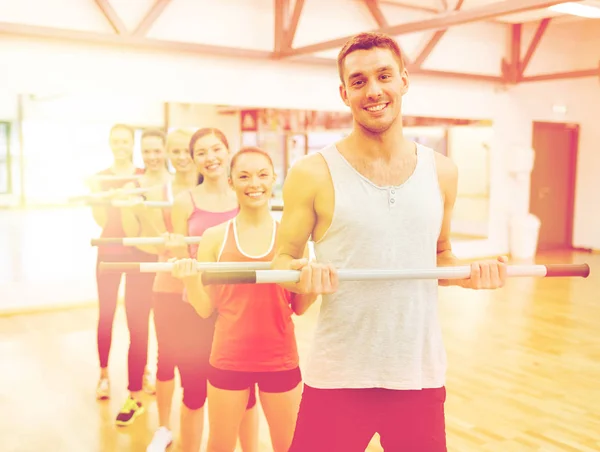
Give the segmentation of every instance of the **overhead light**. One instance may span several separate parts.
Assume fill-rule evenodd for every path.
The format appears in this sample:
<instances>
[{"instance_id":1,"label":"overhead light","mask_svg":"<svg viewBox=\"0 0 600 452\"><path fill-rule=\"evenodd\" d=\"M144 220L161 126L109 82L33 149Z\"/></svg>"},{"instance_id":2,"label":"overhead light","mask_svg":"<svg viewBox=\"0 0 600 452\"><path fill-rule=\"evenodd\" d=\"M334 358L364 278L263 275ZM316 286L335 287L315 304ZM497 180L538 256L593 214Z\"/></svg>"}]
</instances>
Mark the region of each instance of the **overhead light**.
<instances>
[{"instance_id":1,"label":"overhead light","mask_svg":"<svg viewBox=\"0 0 600 452\"><path fill-rule=\"evenodd\" d=\"M555 5L548 8L550 10L556 12L588 18L600 18L600 8L592 6L585 5L580 3L572 2L568 2Z\"/></svg>"}]
</instances>

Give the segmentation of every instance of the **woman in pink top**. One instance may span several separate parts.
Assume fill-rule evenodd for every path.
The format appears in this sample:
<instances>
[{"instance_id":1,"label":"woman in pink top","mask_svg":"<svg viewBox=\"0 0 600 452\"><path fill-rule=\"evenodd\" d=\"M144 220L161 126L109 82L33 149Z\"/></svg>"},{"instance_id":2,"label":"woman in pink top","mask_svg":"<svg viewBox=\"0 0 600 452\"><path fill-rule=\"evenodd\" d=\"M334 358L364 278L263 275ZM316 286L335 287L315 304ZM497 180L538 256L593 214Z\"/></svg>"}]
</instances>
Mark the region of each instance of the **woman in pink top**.
<instances>
[{"instance_id":1,"label":"woman in pink top","mask_svg":"<svg viewBox=\"0 0 600 452\"><path fill-rule=\"evenodd\" d=\"M161 405L166 406L172 396L174 368L179 370L183 392L183 403L181 409L181 439L183 451L199 452L203 433L204 419L204 407L207 396L207 380L209 369L209 359L216 318L203 319L196 314L194 309L184 298L182 281L170 279L170 274L163 274L160 281L155 284L155 313L159 352L157 379L157 398L161 420L161 424L147 452L163 451L172 439L168 423L170 409L161 410ZM176 196L171 212L172 234L168 235L165 247L170 252L166 257L195 257L197 245L187 246L183 240L183 236L201 236L206 229L223 223L236 216L239 210L237 199L228 182L228 171L230 156L228 141L222 132L217 129L200 129L189 140L189 151L198 172L203 180L201 184ZM250 391L246 414L239 430L239 438L244 452L258 451L258 414L255 408L256 400L255 391ZM171 390L161 397L161 386Z\"/></svg>"}]
</instances>

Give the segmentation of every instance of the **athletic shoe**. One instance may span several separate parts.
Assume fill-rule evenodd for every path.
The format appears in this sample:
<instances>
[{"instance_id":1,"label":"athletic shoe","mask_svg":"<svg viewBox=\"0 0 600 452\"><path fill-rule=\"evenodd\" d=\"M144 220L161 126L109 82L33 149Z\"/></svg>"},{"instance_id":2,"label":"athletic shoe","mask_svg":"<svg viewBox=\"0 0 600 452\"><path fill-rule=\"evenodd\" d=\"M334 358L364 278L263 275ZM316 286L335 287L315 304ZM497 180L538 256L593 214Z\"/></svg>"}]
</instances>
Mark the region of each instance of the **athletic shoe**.
<instances>
[{"instance_id":1,"label":"athletic shoe","mask_svg":"<svg viewBox=\"0 0 600 452\"><path fill-rule=\"evenodd\" d=\"M119 426L126 426L132 424L136 418L144 412L144 408L141 402L135 400L130 396L126 401L123 407L119 413L116 419L116 424Z\"/></svg>"},{"instance_id":2,"label":"athletic shoe","mask_svg":"<svg viewBox=\"0 0 600 452\"><path fill-rule=\"evenodd\" d=\"M173 440L173 436L171 431L165 427L160 427L155 433L150 444L149 444L145 452L165 452Z\"/></svg>"},{"instance_id":3,"label":"athletic shoe","mask_svg":"<svg viewBox=\"0 0 600 452\"><path fill-rule=\"evenodd\" d=\"M98 383L96 390L96 396L97 400L104 400L109 399L110 395L110 384L108 379L106 378L101 378Z\"/></svg>"}]
</instances>

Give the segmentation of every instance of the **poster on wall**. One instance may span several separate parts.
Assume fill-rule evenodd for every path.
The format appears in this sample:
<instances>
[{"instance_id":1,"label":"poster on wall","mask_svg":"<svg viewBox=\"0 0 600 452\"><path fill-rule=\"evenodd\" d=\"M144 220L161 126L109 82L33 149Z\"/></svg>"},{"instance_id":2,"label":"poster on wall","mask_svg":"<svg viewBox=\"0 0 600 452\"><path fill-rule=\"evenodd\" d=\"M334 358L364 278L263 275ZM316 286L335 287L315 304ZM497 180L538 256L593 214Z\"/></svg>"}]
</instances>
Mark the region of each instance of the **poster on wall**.
<instances>
[{"instance_id":1,"label":"poster on wall","mask_svg":"<svg viewBox=\"0 0 600 452\"><path fill-rule=\"evenodd\" d=\"M258 131L258 122L259 110L242 110L240 116L240 123L241 121L240 127L242 132L254 132Z\"/></svg>"},{"instance_id":2,"label":"poster on wall","mask_svg":"<svg viewBox=\"0 0 600 452\"><path fill-rule=\"evenodd\" d=\"M333 130L343 130L352 128L353 120L350 112L339 112L308 110L278 109L242 109L240 114L241 128L242 132L281 132L306 133Z\"/></svg>"}]
</instances>

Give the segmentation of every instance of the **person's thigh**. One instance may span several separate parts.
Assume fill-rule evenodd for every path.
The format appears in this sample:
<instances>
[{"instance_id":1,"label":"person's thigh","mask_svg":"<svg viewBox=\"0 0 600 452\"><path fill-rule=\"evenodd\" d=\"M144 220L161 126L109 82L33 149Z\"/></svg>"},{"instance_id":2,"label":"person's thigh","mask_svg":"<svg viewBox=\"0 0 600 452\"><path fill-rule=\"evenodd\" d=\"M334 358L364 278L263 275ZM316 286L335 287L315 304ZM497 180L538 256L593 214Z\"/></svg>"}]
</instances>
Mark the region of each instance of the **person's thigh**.
<instances>
[{"instance_id":1,"label":"person's thigh","mask_svg":"<svg viewBox=\"0 0 600 452\"><path fill-rule=\"evenodd\" d=\"M445 387L410 391L397 391L385 390L380 402L378 430L382 447L386 451L436 452L446 452L445 415L444 407L446 396Z\"/></svg>"},{"instance_id":2,"label":"person's thigh","mask_svg":"<svg viewBox=\"0 0 600 452\"><path fill-rule=\"evenodd\" d=\"M270 372L263 372L259 374L258 382L261 403L269 428L272 445L274 452L287 452L293 439L302 391L301 375L299 368L292 371Z\"/></svg>"},{"instance_id":3,"label":"person's thigh","mask_svg":"<svg viewBox=\"0 0 600 452\"><path fill-rule=\"evenodd\" d=\"M176 308L178 313L177 333L176 335L177 341L176 364L179 371L183 393L183 403L189 409L194 410L204 407L207 395L207 381L209 370L209 357L214 325L209 319L205 320L198 316L189 304L181 302Z\"/></svg>"},{"instance_id":4,"label":"person's thigh","mask_svg":"<svg viewBox=\"0 0 600 452\"><path fill-rule=\"evenodd\" d=\"M317 389L304 385L293 441L289 452L364 452L376 430L375 423L377 419L372 396L372 389Z\"/></svg>"},{"instance_id":5,"label":"person's thigh","mask_svg":"<svg viewBox=\"0 0 600 452\"><path fill-rule=\"evenodd\" d=\"M245 413L249 394L249 389L237 390L229 390L216 388L209 383L208 386L208 407L209 427L208 450L231 451L235 450L241 423Z\"/></svg>"},{"instance_id":6,"label":"person's thigh","mask_svg":"<svg viewBox=\"0 0 600 452\"><path fill-rule=\"evenodd\" d=\"M255 372L257 384L261 393L282 393L290 391L296 388L302 381L302 376L300 368L297 367L293 369L281 371L265 372Z\"/></svg>"}]
</instances>

